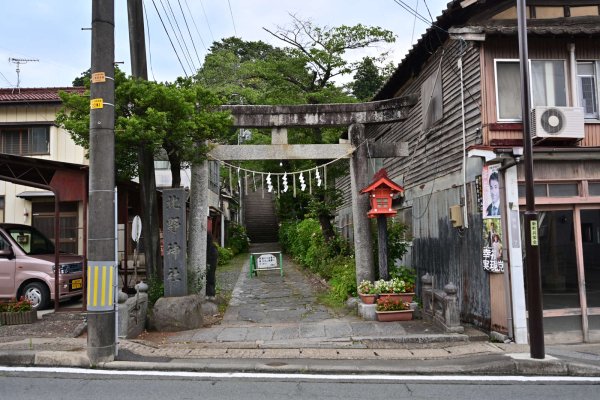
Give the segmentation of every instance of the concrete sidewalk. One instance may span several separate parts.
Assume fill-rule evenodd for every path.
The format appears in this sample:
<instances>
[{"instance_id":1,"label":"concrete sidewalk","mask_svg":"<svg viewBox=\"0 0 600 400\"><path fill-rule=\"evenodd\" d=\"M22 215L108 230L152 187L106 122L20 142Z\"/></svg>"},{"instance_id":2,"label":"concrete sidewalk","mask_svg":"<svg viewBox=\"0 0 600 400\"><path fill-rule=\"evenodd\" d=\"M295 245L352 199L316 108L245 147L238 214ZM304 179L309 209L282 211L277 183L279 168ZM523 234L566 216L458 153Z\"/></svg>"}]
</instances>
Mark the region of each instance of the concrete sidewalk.
<instances>
[{"instance_id":1,"label":"concrete sidewalk","mask_svg":"<svg viewBox=\"0 0 600 400\"><path fill-rule=\"evenodd\" d=\"M315 287L319 283L304 273L290 260L285 258L283 278L278 271L261 271L257 277L249 277L249 264L245 263L235 285L229 306L221 324L209 328L180 332L169 337L168 341L159 344L140 340L119 339L119 351L115 361L96 367L116 369L214 371L345 373L420 374L479 374L600 376L600 344L546 346L547 357L543 360L530 360L528 345L489 343L487 336L472 328L467 328L464 334L444 334L421 320L382 323L360 320L351 309L332 310L317 302ZM15 338L0 342L0 365L72 366L89 367L85 338Z\"/></svg>"}]
</instances>

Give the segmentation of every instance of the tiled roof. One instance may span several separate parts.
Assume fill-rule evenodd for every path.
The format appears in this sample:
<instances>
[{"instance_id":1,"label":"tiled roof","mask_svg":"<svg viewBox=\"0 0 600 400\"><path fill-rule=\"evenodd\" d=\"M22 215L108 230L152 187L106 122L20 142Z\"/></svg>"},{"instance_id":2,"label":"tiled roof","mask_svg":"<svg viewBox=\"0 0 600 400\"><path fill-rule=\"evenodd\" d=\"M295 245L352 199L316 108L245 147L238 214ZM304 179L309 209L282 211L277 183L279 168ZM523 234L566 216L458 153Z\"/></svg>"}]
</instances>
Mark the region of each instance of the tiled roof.
<instances>
[{"instance_id":1,"label":"tiled roof","mask_svg":"<svg viewBox=\"0 0 600 400\"><path fill-rule=\"evenodd\" d=\"M59 95L58 96L59 91L73 92L82 94L86 91L84 87L55 87L51 88L0 88L0 104L17 103L52 103L61 102Z\"/></svg>"}]
</instances>

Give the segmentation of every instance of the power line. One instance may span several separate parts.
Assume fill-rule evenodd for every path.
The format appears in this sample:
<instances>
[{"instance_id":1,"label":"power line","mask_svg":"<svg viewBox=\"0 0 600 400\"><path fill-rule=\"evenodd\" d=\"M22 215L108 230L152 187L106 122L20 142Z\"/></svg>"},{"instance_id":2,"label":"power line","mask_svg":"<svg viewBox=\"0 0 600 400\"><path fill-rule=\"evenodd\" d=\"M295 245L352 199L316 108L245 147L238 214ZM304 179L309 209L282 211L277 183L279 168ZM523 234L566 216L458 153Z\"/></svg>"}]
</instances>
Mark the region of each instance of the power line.
<instances>
[{"instance_id":1,"label":"power line","mask_svg":"<svg viewBox=\"0 0 600 400\"><path fill-rule=\"evenodd\" d=\"M183 0L185 1L188 12L191 18L196 31L205 50L205 51L209 51L208 50L196 24L195 19L192 12L191 11L188 3L187 0Z\"/></svg>"},{"instance_id":2,"label":"power line","mask_svg":"<svg viewBox=\"0 0 600 400\"><path fill-rule=\"evenodd\" d=\"M178 2L181 12L189 35L192 42L193 47L200 66L202 65L202 63L198 54L190 29L183 9L180 0L178 0Z\"/></svg>"},{"instance_id":3,"label":"power line","mask_svg":"<svg viewBox=\"0 0 600 400\"><path fill-rule=\"evenodd\" d=\"M148 50L149 60L150 70L154 81L156 82L156 79L154 75L152 64L151 46L150 33L150 25L149 25L147 12L144 1L142 1L143 10L145 19L146 20L146 24L148 35Z\"/></svg>"},{"instance_id":4,"label":"power line","mask_svg":"<svg viewBox=\"0 0 600 400\"><path fill-rule=\"evenodd\" d=\"M1 75L3 79L7 82L9 86L14 87L15 85L10 82L0 70L0 77Z\"/></svg>"},{"instance_id":5,"label":"power line","mask_svg":"<svg viewBox=\"0 0 600 400\"><path fill-rule=\"evenodd\" d=\"M427 0L423 0L425 6L427 10L430 17L432 24L434 20L428 5L426 1Z\"/></svg>"},{"instance_id":6,"label":"power line","mask_svg":"<svg viewBox=\"0 0 600 400\"><path fill-rule=\"evenodd\" d=\"M419 19L421 21L429 25L430 24L432 28L434 28L445 33L449 33L447 31L434 23L419 13L414 9L401 0L392 0L412 15Z\"/></svg>"},{"instance_id":7,"label":"power line","mask_svg":"<svg viewBox=\"0 0 600 400\"><path fill-rule=\"evenodd\" d=\"M201 0L200 1L200 2L203 12L204 17L207 24L208 29L210 33L212 41L214 42L215 41L214 36L212 32L209 20L206 13L205 9L203 5L203 1ZM231 10L231 4L229 7L230 7Z\"/></svg>"},{"instance_id":8,"label":"power line","mask_svg":"<svg viewBox=\"0 0 600 400\"><path fill-rule=\"evenodd\" d=\"M175 36L178 42L183 54L186 61L192 72L196 69L188 49L187 50L187 45L184 39L178 24L176 17L170 4L170 0L165 0L167 4L173 18L175 24L180 34L178 37L177 32L170 21L170 18L166 9L165 8L165 12L173 30ZM179 36L181 36L181 42L179 40ZM160 0L160 1L162 5L162 0ZM183 41L183 46L181 43ZM164 4L163 7L164 9Z\"/></svg>"},{"instance_id":9,"label":"power line","mask_svg":"<svg viewBox=\"0 0 600 400\"><path fill-rule=\"evenodd\" d=\"M233 25L235 35L237 38L237 32L234 18L231 5L230 0L228 0L229 8Z\"/></svg>"},{"instance_id":10,"label":"power line","mask_svg":"<svg viewBox=\"0 0 600 400\"><path fill-rule=\"evenodd\" d=\"M417 21L416 15L413 21L413 24L411 36L411 46L414 42L414 35L416 24L416 19ZM416 4L415 11L418 12L418 10L419 0L416 0Z\"/></svg>"},{"instance_id":11,"label":"power line","mask_svg":"<svg viewBox=\"0 0 600 400\"><path fill-rule=\"evenodd\" d=\"M158 9L156 5L155 0L151 0L154 6L158 16L170 42L172 47L186 77L190 77L189 76L183 64L175 47L171 38Z\"/></svg>"}]
</instances>

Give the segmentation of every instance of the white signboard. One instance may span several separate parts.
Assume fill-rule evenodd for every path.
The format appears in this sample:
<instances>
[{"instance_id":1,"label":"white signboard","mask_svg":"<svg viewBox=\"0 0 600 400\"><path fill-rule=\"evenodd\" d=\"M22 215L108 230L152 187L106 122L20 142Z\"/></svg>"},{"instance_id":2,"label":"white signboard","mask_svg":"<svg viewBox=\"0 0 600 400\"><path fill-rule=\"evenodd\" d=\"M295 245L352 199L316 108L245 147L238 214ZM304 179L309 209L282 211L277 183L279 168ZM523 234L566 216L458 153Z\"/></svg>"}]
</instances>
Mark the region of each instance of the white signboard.
<instances>
[{"instance_id":1,"label":"white signboard","mask_svg":"<svg viewBox=\"0 0 600 400\"><path fill-rule=\"evenodd\" d=\"M262 269L277 268L277 258L272 254L264 254L260 256L259 256L257 260L257 269Z\"/></svg>"}]
</instances>

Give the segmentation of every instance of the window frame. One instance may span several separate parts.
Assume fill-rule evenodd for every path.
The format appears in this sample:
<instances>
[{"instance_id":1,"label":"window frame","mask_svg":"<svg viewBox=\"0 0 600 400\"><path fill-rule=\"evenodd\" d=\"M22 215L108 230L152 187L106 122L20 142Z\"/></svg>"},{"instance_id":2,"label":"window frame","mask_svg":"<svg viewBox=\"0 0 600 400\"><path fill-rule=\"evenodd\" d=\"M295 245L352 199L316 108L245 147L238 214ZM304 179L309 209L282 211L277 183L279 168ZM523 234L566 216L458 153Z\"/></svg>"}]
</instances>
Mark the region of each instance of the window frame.
<instances>
[{"instance_id":1,"label":"window frame","mask_svg":"<svg viewBox=\"0 0 600 400\"><path fill-rule=\"evenodd\" d=\"M500 95L498 85L498 63L514 63L518 64L521 60L510 58L498 58L494 60L494 81L496 105L496 122L522 122L524 118L502 118L500 114ZM532 62L548 62L557 61L563 63L564 78L565 98L566 106L569 106L569 72L566 59L528 59L528 65L531 76L532 74ZM529 90L531 97L532 108L533 106L533 78L529 79Z\"/></svg>"},{"instance_id":2,"label":"window frame","mask_svg":"<svg viewBox=\"0 0 600 400\"><path fill-rule=\"evenodd\" d=\"M22 156L29 156L50 155L51 143L51 125L30 125L28 126L4 126L0 127L0 153ZM32 149L37 149L40 147L33 144L34 136L34 129L39 129L41 128L45 129L46 151L32 151ZM19 136L19 152L6 152L6 137L8 136L8 132L17 132ZM25 140L27 142L26 147L27 151L23 152L23 144Z\"/></svg>"},{"instance_id":3,"label":"window frame","mask_svg":"<svg viewBox=\"0 0 600 400\"><path fill-rule=\"evenodd\" d=\"M589 77L591 76L594 80L595 99L596 101L594 115L586 113L584 108L584 119L589 120L600 120L600 107L599 103L600 99L600 61L596 60L576 60L576 67L577 95L577 102L579 107L584 107L583 103L583 97L581 77ZM591 64L594 69L593 75L585 75L579 73L579 64Z\"/></svg>"}]
</instances>

